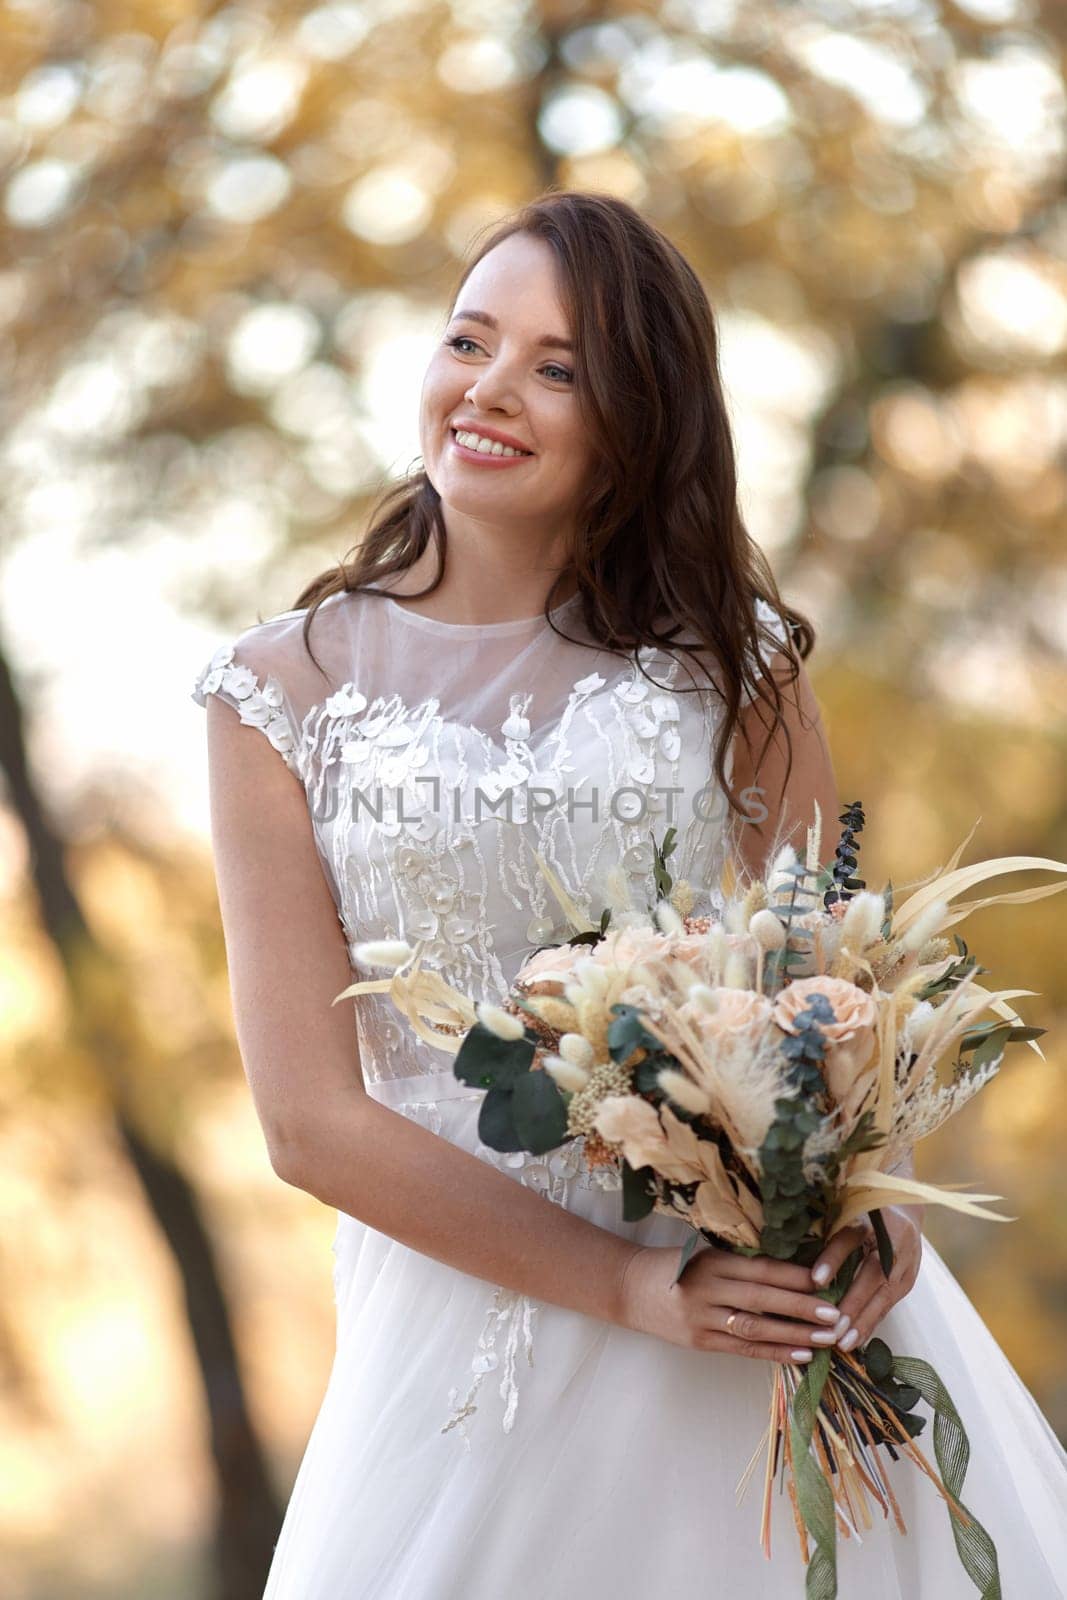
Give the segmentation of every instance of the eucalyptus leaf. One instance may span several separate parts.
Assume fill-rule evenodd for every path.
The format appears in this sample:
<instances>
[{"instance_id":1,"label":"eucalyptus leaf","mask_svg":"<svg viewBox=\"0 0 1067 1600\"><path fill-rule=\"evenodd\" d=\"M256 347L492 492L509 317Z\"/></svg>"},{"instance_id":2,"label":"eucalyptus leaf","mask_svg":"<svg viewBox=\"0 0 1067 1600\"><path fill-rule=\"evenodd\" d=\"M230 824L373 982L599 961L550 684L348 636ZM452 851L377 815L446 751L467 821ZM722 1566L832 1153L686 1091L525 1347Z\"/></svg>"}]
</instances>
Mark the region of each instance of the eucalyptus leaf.
<instances>
[{"instance_id":1,"label":"eucalyptus leaf","mask_svg":"<svg viewBox=\"0 0 1067 1600\"><path fill-rule=\"evenodd\" d=\"M638 1221L653 1211L655 1198L649 1190L648 1181L653 1175L652 1167L647 1165L639 1169L633 1169L623 1157L622 1172L623 1221Z\"/></svg>"},{"instance_id":2,"label":"eucalyptus leaf","mask_svg":"<svg viewBox=\"0 0 1067 1600\"><path fill-rule=\"evenodd\" d=\"M975 1071L981 1067L994 1062L1002 1055L1012 1029L1012 1024L1006 1023L991 1031L975 1049L971 1063L971 1072Z\"/></svg>"},{"instance_id":3,"label":"eucalyptus leaf","mask_svg":"<svg viewBox=\"0 0 1067 1600\"><path fill-rule=\"evenodd\" d=\"M876 1384L890 1376L893 1368L893 1356L887 1344L879 1338L871 1338L864 1348L862 1356L863 1363L869 1375Z\"/></svg>"},{"instance_id":4,"label":"eucalyptus leaf","mask_svg":"<svg viewBox=\"0 0 1067 1600\"><path fill-rule=\"evenodd\" d=\"M480 1023L476 1022L467 1033L454 1060L454 1074L460 1081L477 1088L511 1087L519 1078L528 1072L534 1055L535 1042L525 1034L517 1040L505 1040Z\"/></svg>"},{"instance_id":5,"label":"eucalyptus leaf","mask_svg":"<svg viewBox=\"0 0 1067 1600\"><path fill-rule=\"evenodd\" d=\"M517 1132L513 1111L513 1098L511 1089L491 1088L487 1093L480 1107L478 1123L478 1132L482 1142L490 1148L502 1152L513 1152L527 1149Z\"/></svg>"},{"instance_id":6,"label":"eucalyptus leaf","mask_svg":"<svg viewBox=\"0 0 1067 1600\"><path fill-rule=\"evenodd\" d=\"M558 1085L547 1071L530 1071L517 1081L512 1092L512 1112L515 1128L523 1149L535 1154L543 1154L558 1148L563 1144L567 1133L567 1108Z\"/></svg>"},{"instance_id":7,"label":"eucalyptus leaf","mask_svg":"<svg viewBox=\"0 0 1067 1600\"><path fill-rule=\"evenodd\" d=\"M666 1067L672 1067L676 1065L675 1059L663 1052L655 1054L650 1053L634 1067L634 1088L639 1094L665 1097L658 1081L659 1073ZM680 1118L684 1108L672 1104L672 1109Z\"/></svg>"},{"instance_id":8,"label":"eucalyptus leaf","mask_svg":"<svg viewBox=\"0 0 1067 1600\"><path fill-rule=\"evenodd\" d=\"M892 1273L895 1257L893 1245L881 1209L872 1209L869 1214L877 1242L879 1260L884 1276L888 1281Z\"/></svg>"},{"instance_id":9,"label":"eucalyptus leaf","mask_svg":"<svg viewBox=\"0 0 1067 1600\"><path fill-rule=\"evenodd\" d=\"M638 1047L653 1053L662 1052L662 1044L644 1029L640 1012L634 1007L617 1003L610 1008L615 1015L608 1028L607 1038L609 1053L614 1061L620 1064L626 1061Z\"/></svg>"}]
</instances>

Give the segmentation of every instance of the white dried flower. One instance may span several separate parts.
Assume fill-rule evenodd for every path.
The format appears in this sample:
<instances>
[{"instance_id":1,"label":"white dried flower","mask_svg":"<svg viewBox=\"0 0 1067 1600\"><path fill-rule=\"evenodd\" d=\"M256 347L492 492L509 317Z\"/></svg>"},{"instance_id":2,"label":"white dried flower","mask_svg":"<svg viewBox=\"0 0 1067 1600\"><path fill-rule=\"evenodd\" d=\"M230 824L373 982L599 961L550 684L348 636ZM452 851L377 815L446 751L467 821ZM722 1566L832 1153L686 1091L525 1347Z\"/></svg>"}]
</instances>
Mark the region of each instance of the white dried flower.
<instances>
[{"instance_id":1,"label":"white dried flower","mask_svg":"<svg viewBox=\"0 0 1067 1600\"><path fill-rule=\"evenodd\" d=\"M928 999L917 1003L906 1018L902 1032L905 1039L913 1051L918 1052L921 1048L937 1015L937 1010Z\"/></svg>"},{"instance_id":2,"label":"white dried flower","mask_svg":"<svg viewBox=\"0 0 1067 1600\"><path fill-rule=\"evenodd\" d=\"M799 862L793 845L785 844L776 855L766 879L768 892L773 896L782 894L791 895L796 878L794 873L786 869L796 866Z\"/></svg>"},{"instance_id":3,"label":"white dried flower","mask_svg":"<svg viewBox=\"0 0 1067 1600\"><path fill-rule=\"evenodd\" d=\"M657 1074L657 1081L659 1086L669 1098L685 1109L695 1114L706 1114L711 1108L711 1099L707 1092L685 1074L672 1068L664 1068Z\"/></svg>"},{"instance_id":4,"label":"white dried flower","mask_svg":"<svg viewBox=\"0 0 1067 1600\"><path fill-rule=\"evenodd\" d=\"M558 1048L560 1057L580 1067L587 1068L592 1066L594 1059L594 1050L589 1041L581 1034L570 1032L561 1035Z\"/></svg>"},{"instance_id":5,"label":"white dried flower","mask_svg":"<svg viewBox=\"0 0 1067 1600\"><path fill-rule=\"evenodd\" d=\"M357 963L398 968L404 965L414 954L413 948L407 941L399 939L386 939L359 943L354 946L353 954Z\"/></svg>"},{"instance_id":6,"label":"white dried flower","mask_svg":"<svg viewBox=\"0 0 1067 1600\"><path fill-rule=\"evenodd\" d=\"M722 986L727 988L746 989L750 987L750 963L741 952L732 949L727 956L723 975Z\"/></svg>"},{"instance_id":7,"label":"white dried flower","mask_svg":"<svg viewBox=\"0 0 1067 1600\"><path fill-rule=\"evenodd\" d=\"M602 997L606 992L610 982L610 975L604 966L588 956L577 962L575 968L576 987L584 994Z\"/></svg>"},{"instance_id":8,"label":"white dried flower","mask_svg":"<svg viewBox=\"0 0 1067 1600\"><path fill-rule=\"evenodd\" d=\"M525 1030L523 1021L518 1017L504 1010L498 1005L487 1002L478 1002L475 1008L477 1016L482 1025L498 1037L505 1040L515 1040L522 1037Z\"/></svg>"},{"instance_id":9,"label":"white dried flower","mask_svg":"<svg viewBox=\"0 0 1067 1600\"><path fill-rule=\"evenodd\" d=\"M633 909L612 915L609 931L615 931L625 928L646 927L650 926L650 918L646 911Z\"/></svg>"},{"instance_id":10,"label":"white dried flower","mask_svg":"<svg viewBox=\"0 0 1067 1600\"><path fill-rule=\"evenodd\" d=\"M543 1058L545 1071L551 1076L560 1088L569 1092L577 1093L588 1085L591 1073L584 1067L559 1055L547 1054Z\"/></svg>"},{"instance_id":11,"label":"white dried flower","mask_svg":"<svg viewBox=\"0 0 1067 1600\"><path fill-rule=\"evenodd\" d=\"M905 949L911 951L918 950L934 935L939 931L948 909L948 901L938 898L922 911L906 932L902 935L901 942Z\"/></svg>"},{"instance_id":12,"label":"white dried flower","mask_svg":"<svg viewBox=\"0 0 1067 1600\"><path fill-rule=\"evenodd\" d=\"M748 931L764 951L783 949L787 937L786 928L778 916L768 908L764 908L754 913L748 924Z\"/></svg>"},{"instance_id":13,"label":"white dried flower","mask_svg":"<svg viewBox=\"0 0 1067 1600\"><path fill-rule=\"evenodd\" d=\"M699 980L691 984L687 992L687 1000L695 1002L702 1009L712 1013L718 1010L719 1002L714 988Z\"/></svg>"},{"instance_id":14,"label":"white dried flower","mask_svg":"<svg viewBox=\"0 0 1067 1600\"><path fill-rule=\"evenodd\" d=\"M689 915L693 909L696 897L692 884L687 879L679 879L673 885L670 895L670 902L674 908L683 917Z\"/></svg>"},{"instance_id":15,"label":"white dried flower","mask_svg":"<svg viewBox=\"0 0 1067 1600\"><path fill-rule=\"evenodd\" d=\"M662 932L668 935L682 935L685 930L684 919L668 900L660 900L655 907L655 918Z\"/></svg>"},{"instance_id":16,"label":"white dried flower","mask_svg":"<svg viewBox=\"0 0 1067 1600\"><path fill-rule=\"evenodd\" d=\"M709 960L717 981L726 957L728 946L726 933L722 923L716 922L709 928L706 938L706 946Z\"/></svg>"},{"instance_id":17,"label":"white dried flower","mask_svg":"<svg viewBox=\"0 0 1067 1600\"><path fill-rule=\"evenodd\" d=\"M882 925L885 919L885 903L882 895L868 891L862 891L850 899L847 909L840 925L840 943L853 953L860 953L880 938Z\"/></svg>"}]
</instances>

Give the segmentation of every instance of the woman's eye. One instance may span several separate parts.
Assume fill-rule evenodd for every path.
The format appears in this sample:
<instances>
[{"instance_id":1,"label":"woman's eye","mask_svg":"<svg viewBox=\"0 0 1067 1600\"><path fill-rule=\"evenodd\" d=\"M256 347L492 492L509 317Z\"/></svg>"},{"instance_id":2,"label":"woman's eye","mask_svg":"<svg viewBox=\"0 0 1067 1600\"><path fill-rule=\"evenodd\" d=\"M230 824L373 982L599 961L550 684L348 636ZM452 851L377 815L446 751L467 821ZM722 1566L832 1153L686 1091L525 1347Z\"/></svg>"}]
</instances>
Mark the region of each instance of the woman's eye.
<instances>
[{"instance_id":1,"label":"woman's eye","mask_svg":"<svg viewBox=\"0 0 1067 1600\"><path fill-rule=\"evenodd\" d=\"M459 348L465 345L471 346L474 353L480 349L475 340L468 336L454 335L445 339L446 346L455 349L462 354L469 353ZM546 368L541 369L561 375L551 381L561 381L569 383L573 381L573 375L567 368L555 363L549 363Z\"/></svg>"}]
</instances>

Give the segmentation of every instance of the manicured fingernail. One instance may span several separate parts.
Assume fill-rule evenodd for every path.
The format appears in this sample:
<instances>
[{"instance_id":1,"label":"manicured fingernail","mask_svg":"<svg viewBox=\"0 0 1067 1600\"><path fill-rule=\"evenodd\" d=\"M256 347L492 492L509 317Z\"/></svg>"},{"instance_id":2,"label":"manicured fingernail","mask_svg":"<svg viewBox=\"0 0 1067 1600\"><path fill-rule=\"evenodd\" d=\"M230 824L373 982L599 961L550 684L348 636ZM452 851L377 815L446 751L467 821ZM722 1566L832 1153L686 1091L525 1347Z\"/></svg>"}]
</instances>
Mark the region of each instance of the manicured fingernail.
<instances>
[{"instance_id":1,"label":"manicured fingernail","mask_svg":"<svg viewBox=\"0 0 1067 1600\"><path fill-rule=\"evenodd\" d=\"M803 1364L811 1361L813 1353L809 1350L801 1350L790 1351L791 1359L794 1363Z\"/></svg>"},{"instance_id":2,"label":"manicured fingernail","mask_svg":"<svg viewBox=\"0 0 1067 1600\"><path fill-rule=\"evenodd\" d=\"M832 1344L836 1341L837 1335L835 1329L820 1329L813 1332L810 1336L812 1343L820 1345L828 1345Z\"/></svg>"},{"instance_id":3,"label":"manicured fingernail","mask_svg":"<svg viewBox=\"0 0 1067 1600\"><path fill-rule=\"evenodd\" d=\"M835 1323L838 1321L840 1314L836 1306L828 1304L823 1304L815 1308L815 1315L820 1321Z\"/></svg>"},{"instance_id":4,"label":"manicured fingernail","mask_svg":"<svg viewBox=\"0 0 1067 1600\"><path fill-rule=\"evenodd\" d=\"M859 1330L852 1327L840 1342L839 1349L844 1352L850 1351L858 1341L859 1337Z\"/></svg>"},{"instance_id":5,"label":"manicured fingernail","mask_svg":"<svg viewBox=\"0 0 1067 1600\"><path fill-rule=\"evenodd\" d=\"M830 1281L831 1271L830 1265L825 1263L813 1268L812 1275L814 1282L822 1286L826 1285Z\"/></svg>"}]
</instances>

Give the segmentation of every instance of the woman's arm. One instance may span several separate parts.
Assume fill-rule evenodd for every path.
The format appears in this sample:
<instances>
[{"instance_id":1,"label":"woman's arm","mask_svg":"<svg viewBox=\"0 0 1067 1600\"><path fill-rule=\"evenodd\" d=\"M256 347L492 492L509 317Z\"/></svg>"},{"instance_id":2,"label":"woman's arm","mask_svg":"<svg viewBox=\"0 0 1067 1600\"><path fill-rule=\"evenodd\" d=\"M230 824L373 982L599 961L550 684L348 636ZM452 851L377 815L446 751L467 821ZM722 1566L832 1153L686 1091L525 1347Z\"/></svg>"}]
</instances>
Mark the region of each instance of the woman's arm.
<instances>
[{"instance_id":1,"label":"woman's arm","mask_svg":"<svg viewBox=\"0 0 1067 1600\"><path fill-rule=\"evenodd\" d=\"M807 828L814 822L814 802L818 800L822 821L821 859L826 860L828 841L836 842L835 823L841 809L830 751L818 703L803 663L795 685L786 681L787 659L778 652L770 663L782 691L782 713L791 738L792 766L786 783L788 749L782 725L777 727L757 767L772 709L759 699L743 708L733 740L732 786L744 806L744 789L753 791L759 804L748 807L753 819L740 821L738 853L749 877L763 877L773 844L791 843L801 860L805 854Z\"/></svg>"}]
</instances>

